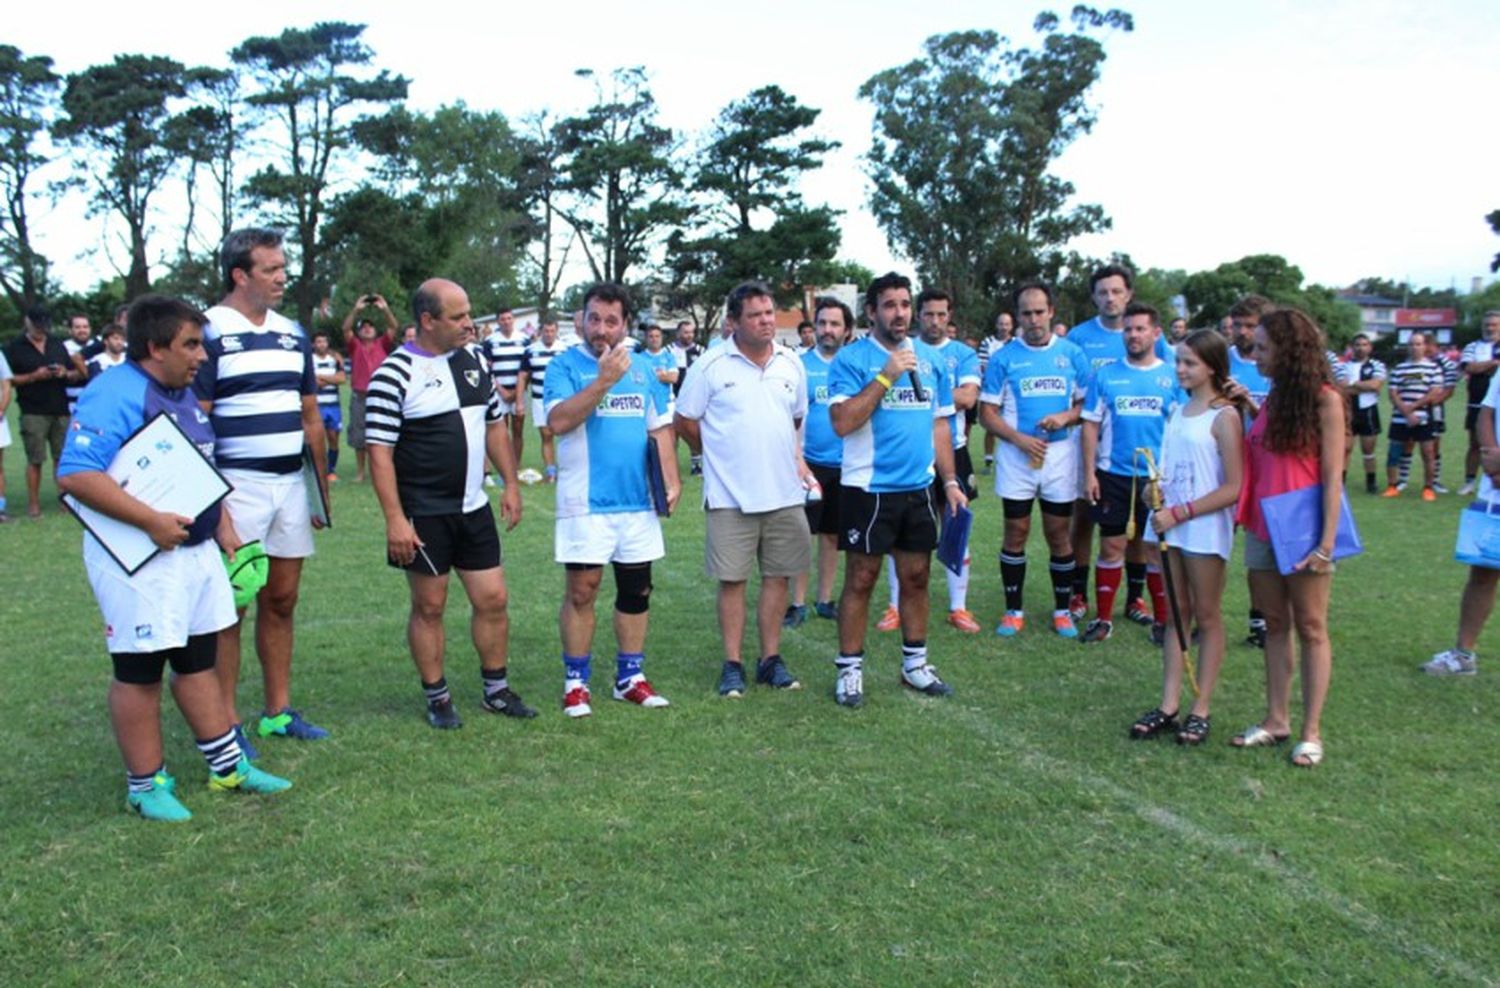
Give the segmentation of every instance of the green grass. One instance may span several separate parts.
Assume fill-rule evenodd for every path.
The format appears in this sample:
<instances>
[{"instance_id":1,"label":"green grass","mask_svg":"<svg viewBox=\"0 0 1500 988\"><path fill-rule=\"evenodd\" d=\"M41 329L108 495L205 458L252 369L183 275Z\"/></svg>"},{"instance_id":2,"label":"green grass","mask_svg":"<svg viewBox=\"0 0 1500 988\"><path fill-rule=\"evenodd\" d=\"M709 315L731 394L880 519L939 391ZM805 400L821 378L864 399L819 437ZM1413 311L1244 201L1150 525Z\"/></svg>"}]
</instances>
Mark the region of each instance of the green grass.
<instances>
[{"instance_id":1,"label":"green grass","mask_svg":"<svg viewBox=\"0 0 1500 988\"><path fill-rule=\"evenodd\" d=\"M1450 561L1459 500L1352 498L1370 551L1340 566L1333 595L1334 681L1323 725L1329 758L1317 772L1291 769L1284 750L1232 751L1225 740L1262 712L1261 653L1232 643L1204 748L1127 741L1125 726L1156 699L1159 660L1133 625L1100 648L1066 644L1045 632L1045 565L1038 549L1027 590L1033 621L1015 643L934 628L931 654L958 695L936 702L897 689L897 640L872 632L865 709L847 712L831 703L834 627L816 619L786 636L783 652L808 689L723 703L713 692L720 656L711 585L701 575L701 513L689 506L668 523L668 558L657 566L647 670L673 707L644 712L601 698L586 722L562 717L556 614L562 579L551 559L551 489L528 488L523 526L504 540L512 597L512 682L544 715L524 724L482 714L464 607L450 603L449 672L466 726L453 734L429 730L404 640L405 584L382 564L383 536L370 488L341 483L334 490L336 524L307 568L299 617L295 701L336 735L325 744L264 743L264 765L297 783L281 798L211 798L182 718L167 704L168 761L196 818L184 827L150 826L125 814L122 772L102 701L109 668L79 557L77 525L57 514L0 528L0 751L0 968L7 984L893 984L1486 984L1500 980L1494 668L1469 681L1434 681L1414 667L1451 640L1464 570ZM987 626L999 618L997 499L979 501L971 605ZM13 512L25 510L19 444L4 456ZM1238 564L1224 604L1236 629L1247 605ZM1447 481L1458 486L1463 433L1449 438ZM261 698L252 660L240 696L247 711ZM605 682L613 645L604 619L596 651Z\"/></svg>"}]
</instances>

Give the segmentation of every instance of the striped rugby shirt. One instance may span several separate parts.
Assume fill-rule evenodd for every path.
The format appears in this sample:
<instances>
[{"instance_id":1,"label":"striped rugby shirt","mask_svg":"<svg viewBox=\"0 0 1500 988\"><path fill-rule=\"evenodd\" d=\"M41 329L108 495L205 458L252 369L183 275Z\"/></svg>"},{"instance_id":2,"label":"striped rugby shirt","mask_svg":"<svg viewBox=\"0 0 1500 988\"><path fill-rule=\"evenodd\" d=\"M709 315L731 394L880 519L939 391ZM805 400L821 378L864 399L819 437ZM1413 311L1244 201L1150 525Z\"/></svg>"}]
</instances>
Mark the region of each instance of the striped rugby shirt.
<instances>
[{"instance_id":1,"label":"striped rugby shirt","mask_svg":"<svg viewBox=\"0 0 1500 988\"><path fill-rule=\"evenodd\" d=\"M528 343L527 337L518 330L514 329L509 337L497 330L488 335L483 342L483 349L491 377L497 387L515 388Z\"/></svg>"},{"instance_id":2,"label":"striped rugby shirt","mask_svg":"<svg viewBox=\"0 0 1500 988\"><path fill-rule=\"evenodd\" d=\"M560 337L549 347L538 338L532 341L525 351L521 367L528 375L530 397L537 400L543 400L545 392L545 376L548 366L557 355L569 349L571 345Z\"/></svg>"}]
</instances>

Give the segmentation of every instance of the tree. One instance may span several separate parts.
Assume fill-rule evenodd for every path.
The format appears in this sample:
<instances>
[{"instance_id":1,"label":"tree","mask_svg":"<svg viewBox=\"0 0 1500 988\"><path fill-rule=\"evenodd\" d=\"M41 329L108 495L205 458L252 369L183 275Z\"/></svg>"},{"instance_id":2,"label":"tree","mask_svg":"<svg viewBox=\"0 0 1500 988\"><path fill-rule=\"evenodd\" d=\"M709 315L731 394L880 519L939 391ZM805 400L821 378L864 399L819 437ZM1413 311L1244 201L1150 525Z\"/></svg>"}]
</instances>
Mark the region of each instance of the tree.
<instances>
[{"instance_id":1,"label":"tree","mask_svg":"<svg viewBox=\"0 0 1500 988\"><path fill-rule=\"evenodd\" d=\"M290 228L299 268L292 290L301 322L310 324L325 287L320 279L320 225L324 217L325 199L354 145L351 127L360 108L405 100L408 81L383 69L368 79L348 72L371 65L375 53L360 40L366 25L324 21L306 29L288 28L276 37L252 36L231 52L231 60L248 70L261 88L248 96L249 105L264 109L279 122L282 162L267 166L250 178L245 190L252 202L271 209L277 220Z\"/></svg>"},{"instance_id":2,"label":"tree","mask_svg":"<svg viewBox=\"0 0 1500 988\"><path fill-rule=\"evenodd\" d=\"M1096 115L1085 99L1105 57L1103 45L1086 33L1097 28L1132 31L1132 16L1116 9L1103 13L1081 6L1073 8L1074 33L1059 33L1057 16L1043 12L1033 23L1041 41L1035 48L1016 48L992 31L965 31L928 38L924 57L872 76L858 92L875 106L872 147L867 160L873 187L869 204L892 246L913 261L922 282L953 293L960 319L971 324L988 317L993 297L1021 280L1038 277L1054 281L1066 262L1065 245L1076 236L1108 229L1109 221L1099 205L1070 206L1074 186L1047 171L1064 149L1092 127Z\"/></svg>"},{"instance_id":3,"label":"tree","mask_svg":"<svg viewBox=\"0 0 1500 988\"><path fill-rule=\"evenodd\" d=\"M531 291L540 310L549 311L559 290L568 255L578 236L576 230L569 229L567 239L559 248L561 212L566 190L567 177L558 167L561 150L556 123L543 111L526 119L528 130L520 142L520 170L522 193L532 221L533 243L526 257L532 268Z\"/></svg>"},{"instance_id":4,"label":"tree","mask_svg":"<svg viewBox=\"0 0 1500 988\"><path fill-rule=\"evenodd\" d=\"M28 204L34 193L28 187L34 172L47 161L34 147L37 136L49 126L61 80L52 70L52 60L44 55L25 56L17 47L0 44L0 195L4 200L4 215L0 222L0 284L14 309L23 312L42 297L46 279L47 261L32 245Z\"/></svg>"},{"instance_id":5,"label":"tree","mask_svg":"<svg viewBox=\"0 0 1500 988\"><path fill-rule=\"evenodd\" d=\"M1188 276L1181 287L1190 311L1190 324L1200 326L1215 323L1222 318L1239 298L1251 293L1263 295L1276 303L1300 308L1320 325L1332 345L1339 348L1361 329L1358 308L1340 298L1333 289L1317 285L1304 286L1302 270L1279 256L1262 254L1248 256L1237 261L1224 263L1211 271L1198 272Z\"/></svg>"},{"instance_id":6,"label":"tree","mask_svg":"<svg viewBox=\"0 0 1500 988\"><path fill-rule=\"evenodd\" d=\"M685 221L689 213L681 197L683 175L673 159L678 148L672 131L657 124L657 104L648 87L643 67L615 69L610 75L608 90L596 83L596 102L580 115L560 121L555 130L567 189L574 201L559 214L576 232L595 279L624 283L631 269L639 265L666 230ZM582 69L575 74L593 79L592 70Z\"/></svg>"},{"instance_id":7,"label":"tree","mask_svg":"<svg viewBox=\"0 0 1500 988\"><path fill-rule=\"evenodd\" d=\"M68 77L62 100L66 115L53 126L55 135L73 144L81 154L75 161L76 184L92 184L91 208L94 213L112 211L126 222L130 260L125 276L126 297L133 298L151 288L147 244L150 200L176 166L176 154L160 139L175 100L185 96L184 65L168 57L133 55L118 55L111 64L93 66Z\"/></svg>"},{"instance_id":8,"label":"tree","mask_svg":"<svg viewBox=\"0 0 1500 988\"><path fill-rule=\"evenodd\" d=\"M1500 210L1496 210L1484 217L1491 227L1493 232L1500 236ZM1492 260L1490 266L1490 271L1493 273L1500 272L1500 253L1497 253Z\"/></svg>"},{"instance_id":9,"label":"tree","mask_svg":"<svg viewBox=\"0 0 1500 988\"><path fill-rule=\"evenodd\" d=\"M701 151L694 157L698 161L690 186L700 205L696 238L676 230L669 241L674 290L693 298L689 308L714 310L734 284L747 279L765 280L776 291L778 302L803 304L808 268L834 259L840 240L835 211L825 207L807 208L796 186L801 174L820 167L824 155L838 143L804 135L821 112L803 105L775 85L759 88L721 111Z\"/></svg>"}]
</instances>

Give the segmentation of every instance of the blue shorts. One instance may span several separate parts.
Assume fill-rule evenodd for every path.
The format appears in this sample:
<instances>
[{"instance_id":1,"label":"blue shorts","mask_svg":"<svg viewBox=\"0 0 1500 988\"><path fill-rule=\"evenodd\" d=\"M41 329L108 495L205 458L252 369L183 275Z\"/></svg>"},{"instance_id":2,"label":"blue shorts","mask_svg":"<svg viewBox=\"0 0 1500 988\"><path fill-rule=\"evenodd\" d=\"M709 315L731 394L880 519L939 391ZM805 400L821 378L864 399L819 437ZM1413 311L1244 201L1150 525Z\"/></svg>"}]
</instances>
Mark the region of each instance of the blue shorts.
<instances>
[{"instance_id":1,"label":"blue shorts","mask_svg":"<svg viewBox=\"0 0 1500 988\"><path fill-rule=\"evenodd\" d=\"M341 407L336 404L322 404L318 406L325 430L331 432L342 432L342 416Z\"/></svg>"}]
</instances>

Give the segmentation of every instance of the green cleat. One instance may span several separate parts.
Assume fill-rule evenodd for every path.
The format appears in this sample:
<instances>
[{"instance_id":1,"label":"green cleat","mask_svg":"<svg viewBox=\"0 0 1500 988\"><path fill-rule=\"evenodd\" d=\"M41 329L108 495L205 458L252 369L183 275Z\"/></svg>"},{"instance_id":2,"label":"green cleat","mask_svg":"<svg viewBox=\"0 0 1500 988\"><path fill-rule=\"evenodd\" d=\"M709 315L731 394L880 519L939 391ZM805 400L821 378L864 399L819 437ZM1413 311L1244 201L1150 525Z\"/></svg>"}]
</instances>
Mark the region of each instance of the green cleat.
<instances>
[{"instance_id":1,"label":"green cleat","mask_svg":"<svg viewBox=\"0 0 1500 988\"><path fill-rule=\"evenodd\" d=\"M154 775L152 788L143 792L127 794L127 807L145 819L161 822L183 822L191 819L192 814L175 796L175 780L164 771Z\"/></svg>"},{"instance_id":2,"label":"green cleat","mask_svg":"<svg viewBox=\"0 0 1500 988\"><path fill-rule=\"evenodd\" d=\"M270 794L283 791L293 786L290 781L273 775L258 768L242 756L232 773L226 776L210 775L209 786L210 791L230 792L234 791L262 794Z\"/></svg>"}]
</instances>

